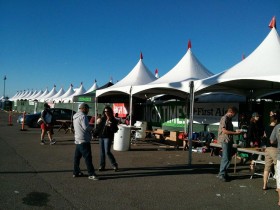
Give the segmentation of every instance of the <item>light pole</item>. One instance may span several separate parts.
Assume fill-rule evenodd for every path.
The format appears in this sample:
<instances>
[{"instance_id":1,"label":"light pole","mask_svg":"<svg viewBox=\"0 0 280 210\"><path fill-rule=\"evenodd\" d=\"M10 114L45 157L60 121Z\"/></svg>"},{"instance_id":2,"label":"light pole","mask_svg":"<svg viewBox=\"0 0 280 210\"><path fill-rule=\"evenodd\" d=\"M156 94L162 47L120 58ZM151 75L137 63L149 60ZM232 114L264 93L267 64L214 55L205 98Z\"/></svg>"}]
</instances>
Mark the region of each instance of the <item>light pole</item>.
<instances>
[{"instance_id":1,"label":"light pole","mask_svg":"<svg viewBox=\"0 0 280 210\"><path fill-rule=\"evenodd\" d=\"M4 79L4 100L5 98L5 82L7 78L5 74Z\"/></svg>"}]
</instances>

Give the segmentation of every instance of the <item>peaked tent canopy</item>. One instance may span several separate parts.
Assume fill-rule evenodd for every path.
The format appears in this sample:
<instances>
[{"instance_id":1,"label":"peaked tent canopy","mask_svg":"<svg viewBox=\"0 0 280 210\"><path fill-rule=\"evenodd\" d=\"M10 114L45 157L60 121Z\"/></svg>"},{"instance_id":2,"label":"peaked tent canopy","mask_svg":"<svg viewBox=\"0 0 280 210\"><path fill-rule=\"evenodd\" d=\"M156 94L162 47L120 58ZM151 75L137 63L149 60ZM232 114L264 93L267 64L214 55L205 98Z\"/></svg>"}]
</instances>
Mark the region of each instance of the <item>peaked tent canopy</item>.
<instances>
[{"instance_id":1,"label":"peaked tent canopy","mask_svg":"<svg viewBox=\"0 0 280 210\"><path fill-rule=\"evenodd\" d=\"M28 99L32 94L33 96L33 91L31 91L33 90L29 91L20 99L24 100Z\"/></svg>"},{"instance_id":2,"label":"peaked tent canopy","mask_svg":"<svg viewBox=\"0 0 280 210\"><path fill-rule=\"evenodd\" d=\"M131 91L131 88L137 85L143 85L151 82L157 79L153 73L147 68L143 61L143 56L141 52L140 59L136 65L130 72L128 75L114 85L108 88L102 89L96 91L96 95L98 98L111 95L118 95L118 99L121 95L129 95Z\"/></svg>"},{"instance_id":3,"label":"peaked tent canopy","mask_svg":"<svg viewBox=\"0 0 280 210\"><path fill-rule=\"evenodd\" d=\"M54 99L57 98L61 97L64 93L65 95L65 90L63 88L59 88L61 89L54 95L50 97L45 99L45 101L49 102L53 102Z\"/></svg>"},{"instance_id":4,"label":"peaked tent canopy","mask_svg":"<svg viewBox=\"0 0 280 210\"><path fill-rule=\"evenodd\" d=\"M41 90L39 90L36 94L29 98L29 100L33 100L37 98L37 97L41 97L39 96L43 94L43 91Z\"/></svg>"},{"instance_id":5,"label":"peaked tent canopy","mask_svg":"<svg viewBox=\"0 0 280 210\"><path fill-rule=\"evenodd\" d=\"M148 84L139 86L135 86L132 91L133 95L139 97L144 95L148 98L156 95L163 94L168 94L172 95L181 96L182 98L186 97L186 93L189 89L189 85L187 84L183 86L182 83L187 81L203 79L213 75L206 67L204 67L191 51L191 43L189 40L188 46L188 50L179 62L169 71L164 75L158 79Z\"/></svg>"},{"instance_id":6,"label":"peaked tent canopy","mask_svg":"<svg viewBox=\"0 0 280 210\"><path fill-rule=\"evenodd\" d=\"M28 100L36 95L39 91L35 90L35 92L34 90L31 96L30 94L30 96L26 98Z\"/></svg>"},{"instance_id":7,"label":"peaked tent canopy","mask_svg":"<svg viewBox=\"0 0 280 210\"><path fill-rule=\"evenodd\" d=\"M49 93L49 91L47 87L46 90L39 96L37 98L33 98L34 100L38 100L38 101Z\"/></svg>"},{"instance_id":8,"label":"peaked tent canopy","mask_svg":"<svg viewBox=\"0 0 280 210\"><path fill-rule=\"evenodd\" d=\"M86 91L85 94L88 93L89 93L96 90L98 87L96 79L95 81L91 88Z\"/></svg>"},{"instance_id":9,"label":"peaked tent canopy","mask_svg":"<svg viewBox=\"0 0 280 210\"><path fill-rule=\"evenodd\" d=\"M113 85L112 81L109 81L109 82L98 88L97 89L87 93L81 95L77 95L73 97L73 102L86 102L91 103L95 102L96 94L96 90L104 89L105 88L109 87ZM105 103L107 99L104 98L105 102L104 100ZM100 102L102 102L101 100Z\"/></svg>"},{"instance_id":10,"label":"peaked tent canopy","mask_svg":"<svg viewBox=\"0 0 280 210\"><path fill-rule=\"evenodd\" d=\"M73 97L77 95L80 95L86 92L85 87L84 89L82 82L80 86L77 90L76 88L76 90L73 94L69 96L62 99L63 102L66 103L71 103L73 101Z\"/></svg>"},{"instance_id":11,"label":"peaked tent canopy","mask_svg":"<svg viewBox=\"0 0 280 210\"><path fill-rule=\"evenodd\" d=\"M218 92L216 91L231 92L246 95L252 97L259 97L267 93L280 91L280 39L278 34L275 28L272 28L270 32L264 40L248 57L224 72L215 75L209 78L197 81L194 82L194 91L198 94L209 92Z\"/></svg>"},{"instance_id":12,"label":"peaked tent canopy","mask_svg":"<svg viewBox=\"0 0 280 210\"><path fill-rule=\"evenodd\" d=\"M75 93L75 91L73 89L73 85L71 84L67 91L62 95L52 99L54 103L57 103L62 102L63 99L68 97Z\"/></svg>"},{"instance_id":13,"label":"peaked tent canopy","mask_svg":"<svg viewBox=\"0 0 280 210\"><path fill-rule=\"evenodd\" d=\"M39 101L41 102L45 102L47 98L49 98L53 96L57 93L55 84L53 88L47 95L46 95L42 97L40 97Z\"/></svg>"}]
</instances>

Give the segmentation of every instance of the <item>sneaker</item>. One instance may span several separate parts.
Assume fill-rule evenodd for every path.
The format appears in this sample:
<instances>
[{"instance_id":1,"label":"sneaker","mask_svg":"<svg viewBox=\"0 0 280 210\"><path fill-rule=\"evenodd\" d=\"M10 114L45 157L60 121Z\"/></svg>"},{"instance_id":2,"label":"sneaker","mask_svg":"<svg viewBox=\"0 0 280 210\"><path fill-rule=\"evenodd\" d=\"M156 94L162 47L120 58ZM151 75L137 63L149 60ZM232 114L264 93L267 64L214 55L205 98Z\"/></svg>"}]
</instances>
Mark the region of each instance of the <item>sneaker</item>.
<instances>
[{"instance_id":1,"label":"sneaker","mask_svg":"<svg viewBox=\"0 0 280 210\"><path fill-rule=\"evenodd\" d=\"M75 178L84 176L85 175L81 172L77 173L79 174L73 174L73 178Z\"/></svg>"},{"instance_id":2,"label":"sneaker","mask_svg":"<svg viewBox=\"0 0 280 210\"><path fill-rule=\"evenodd\" d=\"M53 139L50 141L50 145L52 145L56 143L56 141L57 140Z\"/></svg>"},{"instance_id":3,"label":"sneaker","mask_svg":"<svg viewBox=\"0 0 280 210\"><path fill-rule=\"evenodd\" d=\"M105 168L103 167L99 167L98 171L105 171Z\"/></svg>"},{"instance_id":4,"label":"sneaker","mask_svg":"<svg viewBox=\"0 0 280 210\"><path fill-rule=\"evenodd\" d=\"M114 171L117 172L119 171L117 163L115 166L113 166Z\"/></svg>"},{"instance_id":5,"label":"sneaker","mask_svg":"<svg viewBox=\"0 0 280 210\"><path fill-rule=\"evenodd\" d=\"M218 179L223 182L227 182L228 181L225 176L218 176Z\"/></svg>"},{"instance_id":6,"label":"sneaker","mask_svg":"<svg viewBox=\"0 0 280 210\"><path fill-rule=\"evenodd\" d=\"M41 144L40 142L41 145L45 145L45 140L41 140Z\"/></svg>"},{"instance_id":7,"label":"sneaker","mask_svg":"<svg viewBox=\"0 0 280 210\"><path fill-rule=\"evenodd\" d=\"M91 175L93 176L89 176L88 179L97 181L98 180L100 179L95 175Z\"/></svg>"}]
</instances>

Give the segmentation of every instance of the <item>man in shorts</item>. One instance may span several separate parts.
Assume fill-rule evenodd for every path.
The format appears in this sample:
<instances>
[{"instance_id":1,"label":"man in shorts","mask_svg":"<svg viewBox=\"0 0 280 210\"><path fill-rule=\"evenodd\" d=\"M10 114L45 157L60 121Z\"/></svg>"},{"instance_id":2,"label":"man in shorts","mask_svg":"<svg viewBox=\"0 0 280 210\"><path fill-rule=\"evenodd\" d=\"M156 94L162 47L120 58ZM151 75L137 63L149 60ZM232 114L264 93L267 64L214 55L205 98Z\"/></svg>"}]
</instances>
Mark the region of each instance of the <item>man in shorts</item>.
<instances>
[{"instance_id":1,"label":"man in shorts","mask_svg":"<svg viewBox=\"0 0 280 210\"><path fill-rule=\"evenodd\" d=\"M280 206L280 124L279 124L275 126L271 134L270 139L271 144L275 144L273 143L278 142L277 155L276 173L276 179L278 195L278 206Z\"/></svg>"}]
</instances>

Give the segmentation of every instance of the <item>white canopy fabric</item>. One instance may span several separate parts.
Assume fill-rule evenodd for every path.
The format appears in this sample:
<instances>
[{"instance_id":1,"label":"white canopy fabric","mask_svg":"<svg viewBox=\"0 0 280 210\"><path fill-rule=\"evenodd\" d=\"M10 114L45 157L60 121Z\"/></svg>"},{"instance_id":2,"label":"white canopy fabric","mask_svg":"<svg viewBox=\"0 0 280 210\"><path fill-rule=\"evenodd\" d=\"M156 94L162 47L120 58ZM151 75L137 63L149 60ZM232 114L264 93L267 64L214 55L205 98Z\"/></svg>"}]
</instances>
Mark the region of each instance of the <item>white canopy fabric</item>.
<instances>
[{"instance_id":1,"label":"white canopy fabric","mask_svg":"<svg viewBox=\"0 0 280 210\"><path fill-rule=\"evenodd\" d=\"M63 99L68 97L75 93L75 91L73 89L73 85L71 84L68 90L61 96L54 98L53 97L53 102L58 103L63 101Z\"/></svg>"},{"instance_id":2,"label":"white canopy fabric","mask_svg":"<svg viewBox=\"0 0 280 210\"><path fill-rule=\"evenodd\" d=\"M85 93L89 93L96 90L98 88L97 81L95 81L91 88L86 91Z\"/></svg>"},{"instance_id":3,"label":"white canopy fabric","mask_svg":"<svg viewBox=\"0 0 280 210\"><path fill-rule=\"evenodd\" d=\"M194 90L196 94L201 94L201 93L218 91L229 92L233 92L241 94L246 95L250 92L251 97L259 97L259 96L269 92L275 92L275 90L280 91L280 39L278 34L275 28L272 28L270 32L264 40L248 57L224 72L215 75L209 78L197 81L194 81Z\"/></svg>"},{"instance_id":4,"label":"white canopy fabric","mask_svg":"<svg viewBox=\"0 0 280 210\"><path fill-rule=\"evenodd\" d=\"M9 100L13 101L17 96L21 94L21 91L17 91L17 93L9 99Z\"/></svg>"},{"instance_id":5,"label":"white canopy fabric","mask_svg":"<svg viewBox=\"0 0 280 210\"><path fill-rule=\"evenodd\" d=\"M29 97L29 100L35 100L36 98L41 96L44 92L41 90L39 90L36 94L31 97Z\"/></svg>"},{"instance_id":6,"label":"white canopy fabric","mask_svg":"<svg viewBox=\"0 0 280 210\"><path fill-rule=\"evenodd\" d=\"M47 87L46 89L40 96L34 97L33 96L33 100L38 100L38 101L49 93L49 91Z\"/></svg>"},{"instance_id":7,"label":"white canopy fabric","mask_svg":"<svg viewBox=\"0 0 280 210\"><path fill-rule=\"evenodd\" d=\"M26 100L24 99L28 99L32 94L33 96L33 91L31 90L32 91L28 91L21 99Z\"/></svg>"},{"instance_id":8,"label":"white canopy fabric","mask_svg":"<svg viewBox=\"0 0 280 210\"><path fill-rule=\"evenodd\" d=\"M69 96L62 99L62 102L65 103L69 103L73 102L73 98L74 96L84 94L86 91L84 87L83 88L83 84L82 83L78 89L76 89L76 90L73 94Z\"/></svg>"},{"instance_id":9,"label":"white canopy fabric","mask_svg":"<svg viewBox=\"0 0 280 210\"><path fill-rule=\"evenodd\" d=\"M29 91L24 91L26 90L22 91L23 92L14 99L19 100L21 100L23 96L24 97L27 93Z\"/></svg>"},{"instance_id":10,"label":"white canopy fabric","mask_svg":"<svg viewBox=\"0 0 280 210\"><path fill-rule=\"evenodd\" d=\"M140 59L138 62L135 67L131 70L129 74L121 80L112 86L107 88L101 89L96 91L96 97L104 96L109 95L119 94L121 93L130 94L131 88L132 87L137 85L141 85L149 83L157 79L153 73L147 68L143 61L142 55Z\"/></svg>"},{"instance_id":11,"label":"white canopy fabric","mask_svg":"<svg viewBox=\"0 0 280 210\"><path fill-rule=\"evenodd\" d=\"M47 99L53 96L57 93L56 86L54 86L52 90L46 95L42 97L40 97L39 101L41 102L45 102L46 100Z\"/></svg>"},{"instance_id":12,"label":"white canopy fabric","mask_svg":"<svg viewBox=\"0 0 280 210\"><path fill-rule=\"evenodd\" d=\"M61 97L64 93L65 95L65 90L63 88L59 88L61 89L54 95L45 99L46 102L51 102L55 99Z\"/></svg>"},{"instance_id":13,"label":"white canopy fabric","mask_svg":"<svg viewBox=\"0 0 280 210\"><path fill-rule=\"evenodd\" d=\"M133 87L132 94L139 97L145 94L147 98L157 95L162 94L173 94L178 95L185 96L187 91L189 90L189 85L187 81L197 80L209 77L209 76L214 75L205 67L204 67L191 51L191 47L189 47L187 51L180 61L169 71L164 75L158 79L152 82L145 85L137 86ZM183 86L182 82L185 82Z\"/></svg>"},{"instance_id":14,"label":"white canopy fabric","mask_svg":"<svg viewBox=\"0 0 280 210\"><path fill-rule=\"evenodd\" d=\"M26 98L28 100L37 94L39 92L36 90L34 91L33 92L31 96L30 94L30 96Z\"/></svg>"},{"instance_id":15,"label":"white canopy fabric","mask_svg":"<svg viewBox=\"0 0 280 210\"><path fill-rule=\"evenodd\" d=\"M9 99L9 100L14 101L16 101L18 97L22 94L22 91L17 91L17 92L14 96Z\"/></svg>"}]
</instances>

